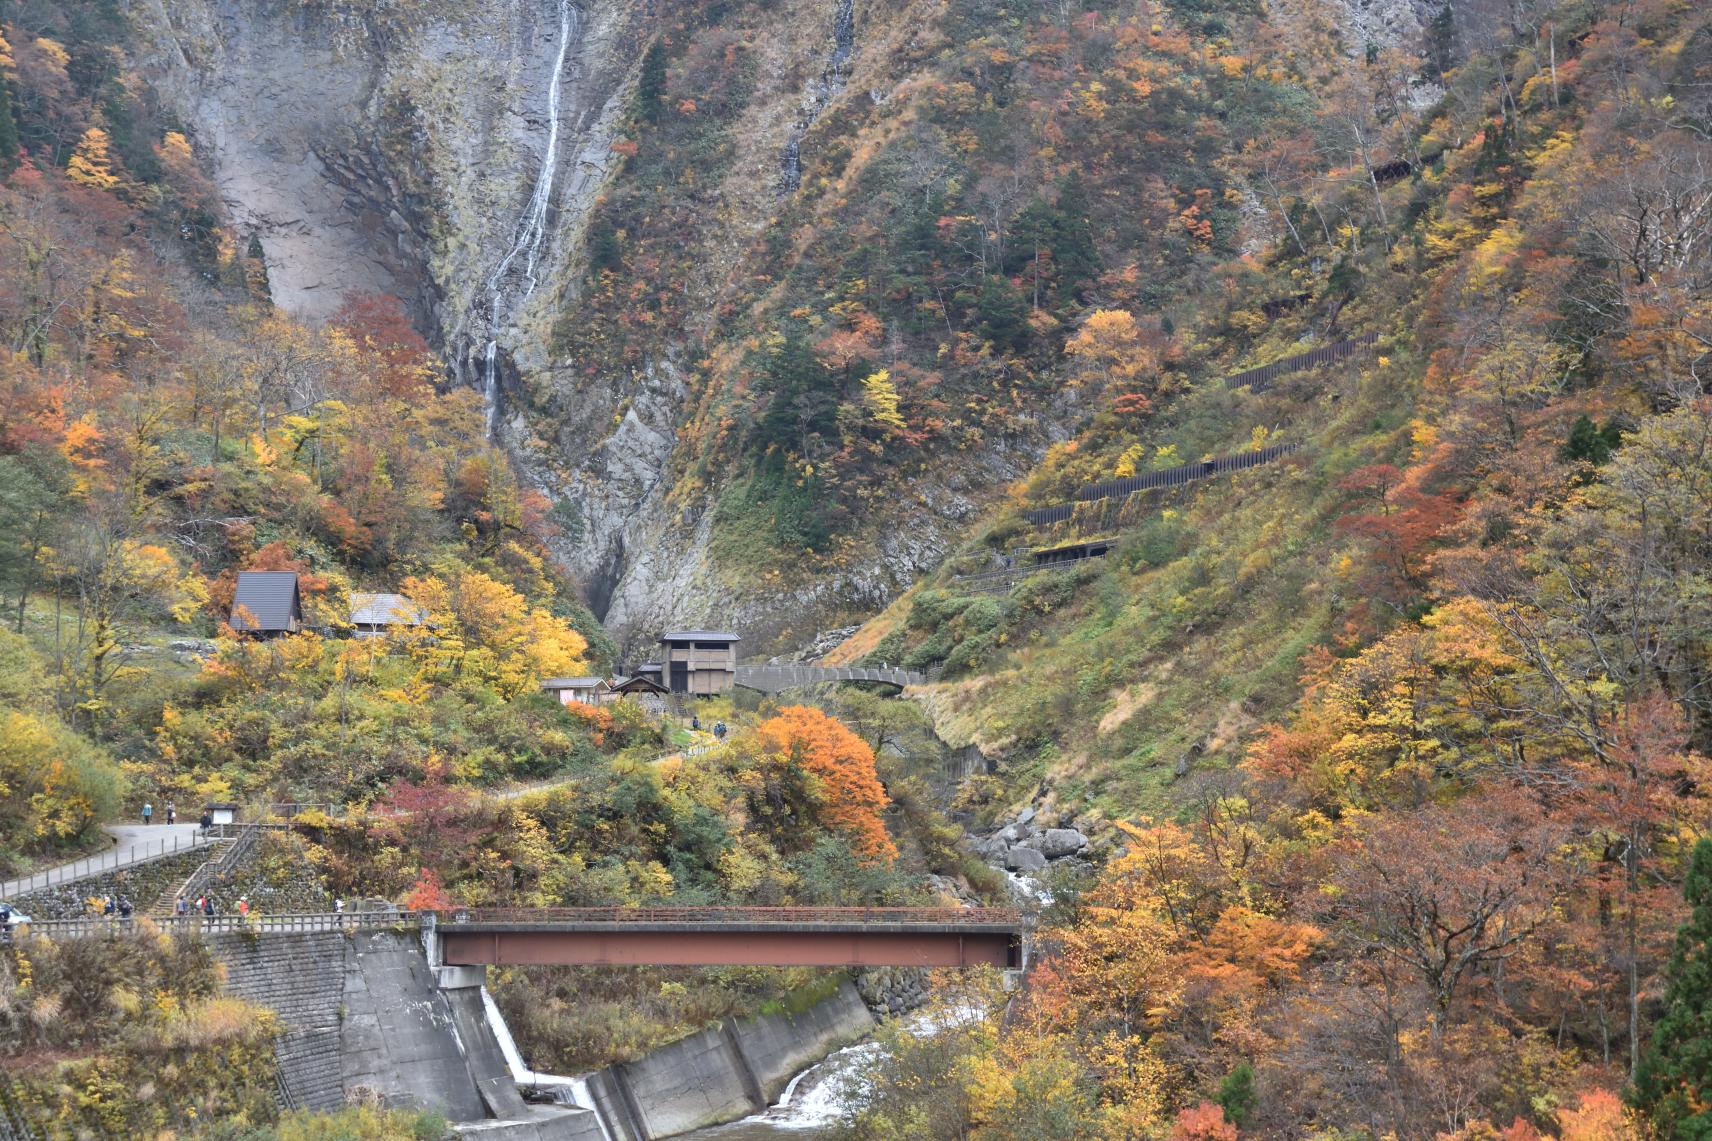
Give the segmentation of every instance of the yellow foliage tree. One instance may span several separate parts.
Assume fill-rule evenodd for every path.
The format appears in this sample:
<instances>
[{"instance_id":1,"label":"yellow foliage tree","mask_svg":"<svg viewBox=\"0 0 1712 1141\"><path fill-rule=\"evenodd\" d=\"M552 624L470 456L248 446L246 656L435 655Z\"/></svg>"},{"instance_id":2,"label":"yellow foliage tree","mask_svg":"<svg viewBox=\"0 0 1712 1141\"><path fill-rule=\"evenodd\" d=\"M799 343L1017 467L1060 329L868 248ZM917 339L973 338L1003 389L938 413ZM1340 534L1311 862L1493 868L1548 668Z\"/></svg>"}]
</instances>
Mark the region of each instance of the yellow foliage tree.
<instances>
[{"instance_id":1,"label":"yellow foliage tree","mask_svg":"<svg viewBox=\"0 0 1712 1141\"><path fill-rule=\"evenodd\" d=\"M426 630L416 638L415 652L428 671L447 680L474 680L510 699L534 687L543 677L573 675L585 669L586 640L577 631L542 607L532 607L519 591L474 570L456 569L437 575L406 578L403 591L430 615Z\"/></svg>"},{"instance_id":2,"label":"yellow foliage tree","mask_svg":"<svg viewBox=\"0 0 1712 1141\"><path fill-rule=\"evenodd\" d=\"M118 188L121 182L111 150L111 137L103 128L92 126L83 133L67 165L67 175L73 181L96 190L109 191Z\"/></svg>"},{"instance_id":3,"label":"yellow foliage tree","mask_svg":"<svg viewBox=\"0 0 1712 1141\"><path fill-rule=\"evenodd\" d=\"M900 397L887 369L881 369L863 380L864 395L872 420L883 427L900 431L908 427L899 411Z\"/></svg>"},{"instance_id":4,"label":"yellow foliage tree","mask_svg":"<svg viewBox=\"0 0 1712 1141\"><path fill-rule=\"evenodd\" d=\"M1065 346L1067 355L1079 358L1098 372L1108 383L1135 378L1144 375L1157 367L1157 357L1142 341L1140 329L1133 315L1127 311L1102 309L1092 313Z\"/></svg>"}]
</instances>

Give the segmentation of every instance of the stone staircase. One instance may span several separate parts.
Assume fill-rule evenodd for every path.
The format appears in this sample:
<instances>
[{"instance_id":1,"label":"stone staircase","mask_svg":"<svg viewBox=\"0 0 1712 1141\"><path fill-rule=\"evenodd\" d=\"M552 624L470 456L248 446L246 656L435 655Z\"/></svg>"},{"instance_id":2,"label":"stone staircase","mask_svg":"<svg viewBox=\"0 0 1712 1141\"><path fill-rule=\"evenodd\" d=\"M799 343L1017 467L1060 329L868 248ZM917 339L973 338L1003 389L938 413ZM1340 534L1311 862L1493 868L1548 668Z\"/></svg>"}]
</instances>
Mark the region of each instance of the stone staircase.
<instances>
[{"instance_id":1,"label":"stone staircase","mask_svg":"<svg viewBox=\"0 0 1712 1141\"><path fill-rule=\"evenodd\" d=\"M211 857L202 863L183 880L171 885L157 897L146 913L152 919L171 918L175 913L176 901L181 895L192 905L196 897L214 885L227 879L253 856L260 841L260 829L252 824L240 828L235 835L218 841ZM232 901L224 900L222 906L229 909Z\"/></svg>"},{"instance_id":2,"label":"stone staircase","mask_svg":"<svg viewBox=\"0 0 1712 1141\"><path fill-rule=\"evenodd\" d=\"M221 840L205 851L209 858L199 864L183 879L173 879L143 913L152 919L171 918L175 913L175 900L211 865L216 864L225 853L230 851L235 844L235 840Z\"/></svg>"},{"instance_id":3,"label":"stone staircase","mask_svg":"<svg viewBox=\"0 0 1712 1141\"><path fill-rule=\"evenodd\" d=\"M209 936L210 945L227 968L227 990L233 995L276 1011L282 1025L274 1046L280 1072L279 1099L283 1108L330 1110L345 1104L340 1051L340 1028L349 941L342 931L330 931L258 937L243 933Z\"/></svg>"}]
</instances>

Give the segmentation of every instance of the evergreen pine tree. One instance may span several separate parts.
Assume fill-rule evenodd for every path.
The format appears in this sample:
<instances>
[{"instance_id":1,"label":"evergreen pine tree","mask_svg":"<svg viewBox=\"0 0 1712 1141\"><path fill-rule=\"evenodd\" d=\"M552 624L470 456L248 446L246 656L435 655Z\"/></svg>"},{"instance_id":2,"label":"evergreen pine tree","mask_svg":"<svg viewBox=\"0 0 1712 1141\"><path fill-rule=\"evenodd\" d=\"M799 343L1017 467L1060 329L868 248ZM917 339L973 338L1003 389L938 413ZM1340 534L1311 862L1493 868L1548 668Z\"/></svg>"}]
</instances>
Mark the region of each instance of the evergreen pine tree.
<instances>
[{"instance_id":1,"label":"evergreen pine tree","mask_svg":"<svg viewBox=\"0 0 1712 1141\"><path fill-rule=\"evenodd\" d=\"M588 233L589 268L592 275L597 275L604 270L615 270L619 268L622 258L617 230L609 218L601 214L591 223Z\"/></svg>"},{"instance_id":2,"label":"evergreen pine tree","mask_svg":"<svg viewBox=\"0 0 1712 1141\"><path fill-rule=\"evenodd\" d=\"M10 175L18 166L21 142L13 110L11 83L0 77L0 178Z\"/></svg>"},{"instance_id":3,"label":"evergreen pine tree","mask_svg":"<svg viewBox=\"0 0 1712 1141\"><path fill-rule=\"evenodd\" d=\"M657 39L648 49L643 58L637 88L637 108L639 117L651 124L659 123L667 79L666 51Z\"/></svg>"},{"instance_id":4,"label":"evergreen pine tree","mask_svg":"<svg viewBox=\"0 0 1712 1141\"><path fill-rule=\"evenodd\" d=\"M1060 181L1057 205L1058 220L1057 238L1053 248L1054 259L1061 271L1063 283L1070 292L1075 293L1081 284L1097 278L1101 270L1099 253L1095 243L1091 216L1091 206L1080 172L1074 169Z\"/></svg>"},{"instance_id":5,"label":"evergreen pine tree","mask_svg":"<svg viewBox=\"0 0 1712 1141\"><path fill-rule=\"evenodd\" d=\"M1678 933L1676 946L1668 971L1665 1012L1654 1029L1651 1045L1636 1073L1630 1100L1650 1115L1659 1135L1682 1141L1707 1141L1712 1138L1712 838L1701 838L1694 850L1683 890L1693 913Z\"/></svg>"},{"instance_id":6,"label":"evergreen pine tree","mask_svg":"<svg viewBox=\"0 0 1712 1141\"><path fill-rule=\"evenodd\" d=\"M1215 1101L1222 1107L1226 1120L1239 1127L1246 1125L1256 1106L1257 1096L1254 1087L1254 1077L1252 1065L1246 1061L1240 1063L1221 1081Z\"/></svg>"},{"instance_id":7,"label":"evergreen pine tree","mask_svg":"<svg viewBox=\"0 0 1712 1141\"><path fill-rule=\"evenodd\" d=\"M1559 450L1559 458L1566 463L1584 459L1597 466L1606 462L1621 443L1621 430L1614 421L1609 422L1602 428L1597 428L1589 417L1582 414L1573 425L1566 442Z\"/></svg>"},{"instance_id":8,"label":"evergreen pine tree","mask_svg":"<svg viewBox=\"0 0 1712 1141\"><path fill-rule=\"evenodd\" d=\"M1020 350L1027 340L1029 329L1027 322L1028 306L1023 294L1006 277L990 276L984 279L976 308L980 321L980 334L1000 350Z\"/></svg>"}]
</instances>

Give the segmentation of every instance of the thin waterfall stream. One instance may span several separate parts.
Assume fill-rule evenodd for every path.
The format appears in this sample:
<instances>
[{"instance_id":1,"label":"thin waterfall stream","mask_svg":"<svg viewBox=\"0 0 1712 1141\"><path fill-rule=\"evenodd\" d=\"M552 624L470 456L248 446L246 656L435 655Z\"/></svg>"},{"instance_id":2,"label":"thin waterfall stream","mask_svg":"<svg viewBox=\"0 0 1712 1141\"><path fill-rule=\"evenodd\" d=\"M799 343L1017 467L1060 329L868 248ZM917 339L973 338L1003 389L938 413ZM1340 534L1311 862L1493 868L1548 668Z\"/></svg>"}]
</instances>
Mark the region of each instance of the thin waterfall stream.
<instances>
[{"instance_id":1,"label":"thin waterfall stream","mask_svg":"<svg viewBox=\"0 0 1712 1141\"><path fill-rule=\"evenodd\" d=\"M570 47L580 28L580 13L571 0L558 0L559 20L558 47L548 91L547 110L549 130L532 194L516 227L512 244L488 279L488 336L483 355L484 424L487 437L494 437L499 409L498 338L503 318L508 314L505 285L508 277L518 273L521 286L510 306L511 310L531 296L537 286L540 257L548 235L548 219L556 179L561 131L560 113L563 90L563 74Z\"/></svg>"}]
</instances>

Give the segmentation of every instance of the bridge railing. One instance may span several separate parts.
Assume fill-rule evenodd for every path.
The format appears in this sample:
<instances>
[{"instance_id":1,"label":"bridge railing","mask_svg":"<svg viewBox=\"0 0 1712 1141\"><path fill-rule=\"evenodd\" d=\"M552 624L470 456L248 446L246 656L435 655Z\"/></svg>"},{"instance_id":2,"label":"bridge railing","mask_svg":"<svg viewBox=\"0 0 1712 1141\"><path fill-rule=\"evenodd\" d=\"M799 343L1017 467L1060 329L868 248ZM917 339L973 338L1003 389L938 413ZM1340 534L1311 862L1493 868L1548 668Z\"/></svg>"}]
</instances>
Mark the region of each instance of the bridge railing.
<instances>
[{"instance_id":1,"label":"bridge railing","mask_svg":"<svg viewBox=\"0 0 1712 1141\"><path fill-rule=\"evenodd\" d=\"M139 930L145 923L170 934L269 933L277 934L384 929L417 926L432 914L437 925L546 923L550 924L621 923L677 925L734 924L796 926L818 924L914 924L1015 927L1021 924L1020 912L1007 908L909 907L550 907L546 908L475 908L428 912L396 910L202 916L197 914L154 919L97 916L35 921L26 926L29 933L57 939L124 935ZM24 928L15 927L6 934L16 937Z\"/></svg>"},{"instance_id":2,"label":"bridge railing","mask_svg":"<svg viewBox=\"0 0 1712 1141\"><path fill-rule=\"evenodd\" d=\"M470 908L441 913L442 923L628 923L653 924L739 923L796 925L818 923L917 923L963 925L1007 925L1019 922L1019 912L1006 908L908 907L696 907L559 907L537 908Z\"/></svg>"},{"instance_id":3,"label":"bridge railing","mask_svg":"<svg viewBox=\"0 0 1712 1141\"><path fill-rule=\"evenodd\" d=\"M421 913L402 910L368 912L308 912L242 916L232 913L207 916L198 914L155 918L94 916L65 919L36 920L23 927L14 927L8 934L15 937L22 931L57 939L123 935L137 931L144 922L169 934L246 932L255 933L283 933L370 929L419 925Z\"/></svg>"}]
</instances>

